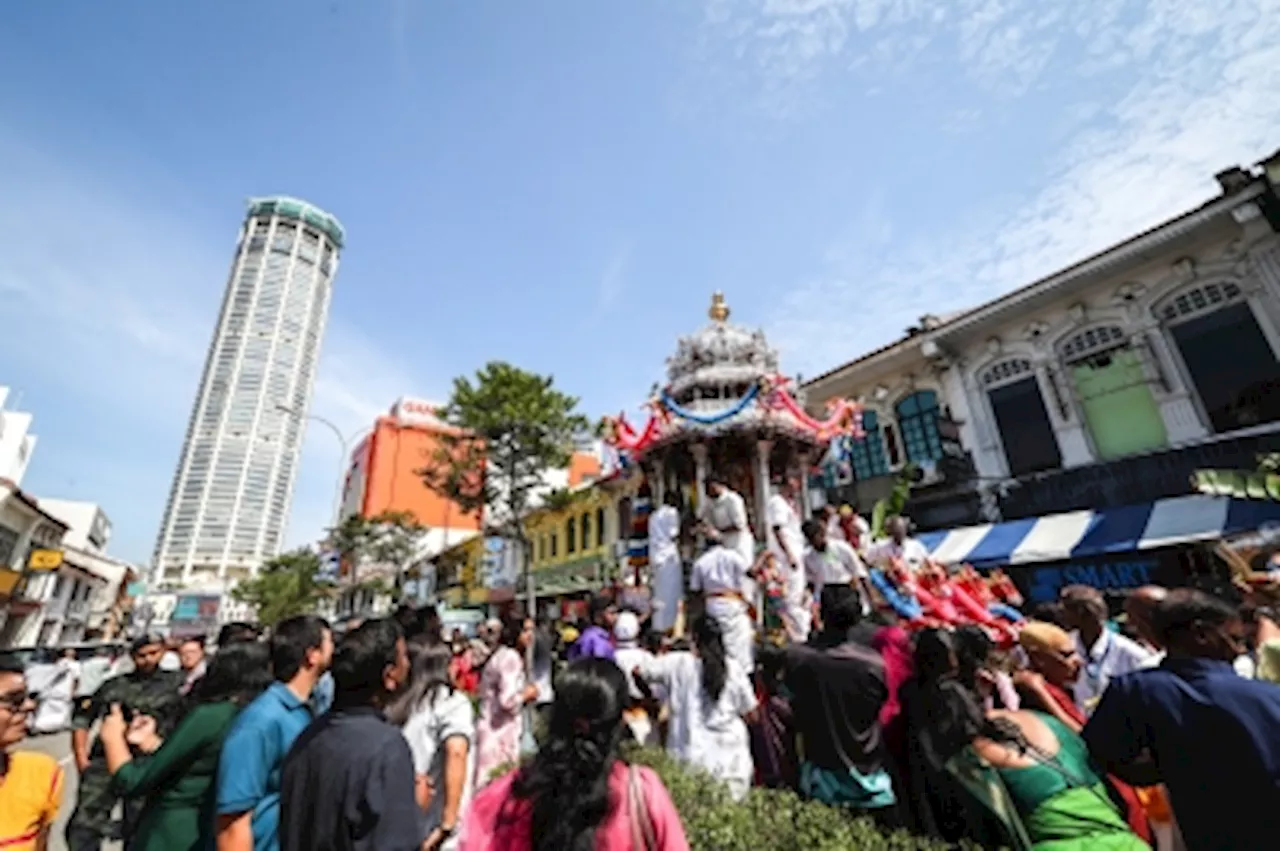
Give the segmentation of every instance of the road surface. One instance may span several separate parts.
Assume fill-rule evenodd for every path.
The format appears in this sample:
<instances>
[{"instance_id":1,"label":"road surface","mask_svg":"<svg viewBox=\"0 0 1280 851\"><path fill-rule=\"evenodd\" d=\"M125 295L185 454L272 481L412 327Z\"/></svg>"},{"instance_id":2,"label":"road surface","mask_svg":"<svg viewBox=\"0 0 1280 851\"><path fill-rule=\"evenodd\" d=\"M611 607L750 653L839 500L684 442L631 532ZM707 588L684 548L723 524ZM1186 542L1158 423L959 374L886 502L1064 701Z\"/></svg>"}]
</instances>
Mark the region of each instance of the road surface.
<instances>
[{"instance_id":1,"label":"road surface","mask_svg":"<svg viewBox=\"0 0 1280 851\"><path fill-rule=\"evenodd\" d=\"M55 757L67 773L66 778L64 796L57 821L48 847L49 851L67 851L64 835L65 824L75 806L78 778L71 752L70 733L60 733L28 738L19 747L23 749L43 752ZM120 851L121 845L117 842L110 842L103 845L104 851Z\"/></svg>"}]
</instances>

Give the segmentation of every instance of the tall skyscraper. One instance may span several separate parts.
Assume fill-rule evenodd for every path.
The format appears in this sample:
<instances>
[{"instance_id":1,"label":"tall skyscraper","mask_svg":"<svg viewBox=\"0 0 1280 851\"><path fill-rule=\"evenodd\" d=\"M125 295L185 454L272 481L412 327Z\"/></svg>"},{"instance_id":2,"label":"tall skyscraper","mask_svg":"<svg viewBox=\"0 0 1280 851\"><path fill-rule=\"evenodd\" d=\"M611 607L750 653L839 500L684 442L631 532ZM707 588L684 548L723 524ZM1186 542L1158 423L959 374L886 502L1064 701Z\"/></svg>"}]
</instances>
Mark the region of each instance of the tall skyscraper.
<instances>
[{"instance_id":1,"label":"tall skyscraper","mask_svg":"<svg viewBox=\"0 0 1280 851\"><path fill-rule=\"evenodd\" d=\"M251 199L220 313L166 507L154 557L156 582L191 587L220 587L251 575L263 561L277 555L281 548L324 327L344 232L337 219L309 203L286 197Z\"/></svg>"}]
</instances>

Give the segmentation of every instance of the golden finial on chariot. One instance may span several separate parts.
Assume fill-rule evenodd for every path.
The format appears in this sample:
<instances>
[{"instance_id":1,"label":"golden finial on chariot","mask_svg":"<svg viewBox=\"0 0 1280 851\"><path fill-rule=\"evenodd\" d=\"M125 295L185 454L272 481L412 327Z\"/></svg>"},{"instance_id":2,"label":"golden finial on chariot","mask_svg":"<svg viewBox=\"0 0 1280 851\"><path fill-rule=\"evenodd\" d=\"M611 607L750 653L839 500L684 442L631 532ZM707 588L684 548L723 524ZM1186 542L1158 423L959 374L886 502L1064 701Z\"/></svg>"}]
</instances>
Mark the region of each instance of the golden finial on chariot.
<instances>
[{"instance_id":1,"label":"golden finial on chariot","mask_svg":"<svg viewBox=\"0 0 1280 851\"><path fill-rule=\"evenodd\" d=\"M711 303L708 314L711 319L716 322L725 322L729 317L730 313L730 309L725 300L724 294L721 291L717 291L712 294Z\"/></svg>"}]
</instances>

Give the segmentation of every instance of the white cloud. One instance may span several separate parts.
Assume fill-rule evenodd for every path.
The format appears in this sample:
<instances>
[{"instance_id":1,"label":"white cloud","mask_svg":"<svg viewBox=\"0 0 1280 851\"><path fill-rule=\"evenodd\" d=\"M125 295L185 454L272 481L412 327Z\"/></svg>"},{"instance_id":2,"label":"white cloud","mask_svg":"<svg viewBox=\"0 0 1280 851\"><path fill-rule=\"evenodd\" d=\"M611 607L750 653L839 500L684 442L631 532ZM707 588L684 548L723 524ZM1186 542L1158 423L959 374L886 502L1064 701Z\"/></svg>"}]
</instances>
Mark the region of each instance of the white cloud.
<instances>
[{"instance_id":1,"label":"white cloud","mask_svg":"<svg viewBox=\"0 0 1280 851\"><path fill-rule=\"evenodd\" d=\"M755 105L775 117L790 118L807 114L823 94L818 82L851 68L874 85L927 59L932 64L956 62L961 74L989 94L1016 98L1041 82L1050 68L1070 64L1072 74L1083 75L1126 67L1144 73L1164 73L1205 62L1201 48L1206 38L1224 46L1257 36L1258 30L1271 31L1278 8L1275 0L1223 0L1217 4L1194 0L1096 0L1050 4L1040 0L706 0L705 26L742 61Z\"/></svg>"},{"instance_id":2,"label":"white cloud","mask_svg":"<svg viewBox=\"0 0 1280 851\"><path fill-rule=\"evenodd\" d=\"M626 282L626 274L632 252L632 245L628 242L613 253L600 279L599 286L599 303L602 308L607 309L613 306L622 292Z\"/></svg>"},{"instance_id":3,"label":"white cloud","mask_svg":"<svg viewBox=\"0 0 1280 851\"><path fill-rule=\"evenodd\" d=\"M787 353L788 368L824 370L895 338L923 312L939 313L976 304L1070 264L1206 200L1217 191L1211 175L1232 164L1251 164L1280 145L1280 2L1276 0L1229 0L1211 5L1188 0L1124 0L1064 5L1058 10L1006 0L926 0L916 3L872 3L861 11L841 0L812 0L809 19L837 35L845 30L812 10L867 23L844 50L861 56L897 42L884 10L929 31L933 44L951 43L965 74L1029 118L1050 114L1062 129L1050 138L1054 148L1039 152L1043 166L1019 176L1024 192L1012 198L971 197L947 203L959 213L948 228L915 234L885 213L860 209L851 217L857 227L836 229L819 272L785 296L771 332ZM811 53L797 38L761 25L733 38L745 57L786 54L791 64L781 78L794 83ZM1075 101L1033 94L1034 86L1054 86L1077 97ZM765 24L776 16L771 4L753 6L749 18ZM995 82L1008 75L1016 85Z\"/></svg>"},{"instance_id":4,"label":"white cloud","mask_svg":"<svg viewBox=\"0 0 1280 851\"><path fill-rule=\"evenodd\" d=\"M42 441L36 460L60 486L73 486L80 497L99 501L113 518L122 557L148 559L220 304L232 256L239 209L233 209L209 231L207 211L183 207L182 194L157 188L127 189L95 178L96 163L61 163L13 138L0 135L0 228L6 248L0 255L0 313L6 320L0 347L4 384L56 389L56 398L66 399L66 411L36 410L37 422L94 407L129 425L126 433L98 434L87 417L73 447ZM347 436L367 426L399 396L420 390L395 357L331 310L311 410L334 423ZM329 522L332 495L341 462L337 440L313 422L307 432L289 529L292 544L313 540ZM130 449L145 460L85 465L84 460L114 447Z\"/></svg>"}]
</instances>

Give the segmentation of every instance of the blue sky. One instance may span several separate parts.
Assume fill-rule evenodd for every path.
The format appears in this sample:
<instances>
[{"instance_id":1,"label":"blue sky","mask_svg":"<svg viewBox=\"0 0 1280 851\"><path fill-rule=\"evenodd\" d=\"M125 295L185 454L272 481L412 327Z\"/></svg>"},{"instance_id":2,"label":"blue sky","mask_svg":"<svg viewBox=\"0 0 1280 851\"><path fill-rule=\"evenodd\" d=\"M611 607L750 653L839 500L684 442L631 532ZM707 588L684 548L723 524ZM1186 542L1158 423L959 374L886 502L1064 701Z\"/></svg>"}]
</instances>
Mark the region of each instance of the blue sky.
<instances>
[{"instance_id":1,"label":"blue sky","mask_svg":"<svg viewBox=\"0 0 1280 851\"><path fill-rule=\"evenodd\" d=\"M142 562L149 558L248 196L297 194L337 214L348 230L313 407L352 434L403 394L444 398L452 378L497 357L553 375L593 416L641 403L678 337L702 325L710 291L724 289L739 321L766 328L790 372L816 373L893 338L923 313L967 307L1071 262L1211 196L1215 170L1260 159L1280 142L1280 0L1092 0L1088 3L1004 0L228 0L217 3L37 2L0 4L0 375L34 414L41 440L25 485L35 494L100 501L116 523L113 553ZM294 544L313 539L324 525L341 459L332 433L309 428L289 533Z\"/></svg>"}]
</instances>

